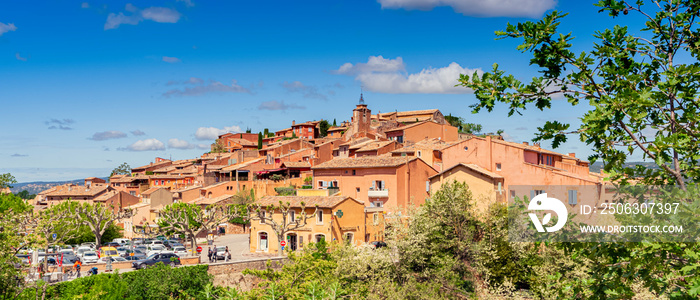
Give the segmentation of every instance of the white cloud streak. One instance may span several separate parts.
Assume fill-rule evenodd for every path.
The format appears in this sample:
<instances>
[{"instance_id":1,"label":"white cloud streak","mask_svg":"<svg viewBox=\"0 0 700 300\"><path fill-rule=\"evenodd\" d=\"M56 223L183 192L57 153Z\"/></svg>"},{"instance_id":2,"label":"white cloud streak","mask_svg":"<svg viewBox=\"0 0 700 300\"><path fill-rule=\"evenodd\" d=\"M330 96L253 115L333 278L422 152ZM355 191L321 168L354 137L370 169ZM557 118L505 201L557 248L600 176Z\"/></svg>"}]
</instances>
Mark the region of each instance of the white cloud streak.
<instances>
[{"instance_id":1,"label":"white cloud streak","mask_svg":"<svg viewBox=\"0 0 700 300\"><path fill-rule=\"evenodd\" d=\"M179 58L175 57L173 57L163 56L162 59L162 61L169 63L178 63L182 61Z\"/></svg>"},{"instance_id":2,"label":"white cloud streak","mask_svg":"<svg viewBox=\"0 0 700 300\"><path fill-rule=\"evenodd\" d=\"M306 109L304 108L306 107L295 104L291 104L287 105L282 101L270 100L272 101L266 101L261 103L258 107L259 110L264 110L279 111L277 110L285 111L291 109Z\"/></svg>"},{"instance_id":3,"label":"white cloud streak","mask_svg":"<svg viewBox=\"0 0 700 300\"><path fill-rule=\"evenodd\" d=\"M100 132L94 133L92 137L88 138L88 139L96 141L100 141L112 139L116 139L123 138L127 137L127 134L123 132L119 131L103 131L105 132Z\"/></svg>"},{"instance_id":4,"label":"white cloud streak","mask_svg":"<svg viewBox=\"0 0 700 300\"><path fill-rule=\"evenodd\" d=\"M18 51L15 55L16 59L22 61L27 61L27 58L25 57L21 57L20 53Z\"/></svg>"},{"instance_id":5,"label":"white cloud streak","mask_svg":"<svg viewBox=\"0 0 700 300\"><path fill-rule=\"evenodd\" d=\"M207 94L212 93L250 93L251 91L247 88L238 85L236 80L232 80L230 85L224 84L218 81L212 81L208 84L203 84L193 87L187 87L183 89L172 89L162 94L164 97L177 96L198 96Z\"/></svg>"},{"instance_id":6,"label":"white cloud streak","mask_svg":"<svg viewBox=\"0 0 700 300\"><path fill-rule=\"evenodd\" d=\"M177 23L182 15L177 11L173 9L162 7L150 7L142 10L129 3L125 7L126 11L132 13L127 15L122 12L118 14L110 13L104 26L104 30L114 29L118 28L121 24L136 25L145 20L149 20L160 23Z\"/></svg>"},{"instance_id":7,"label":"white cloud streak","mask_svg":"<svg viewBox=\"0 0 700 300\"><path fill-rule=\"evenodd\" d=\"M539 18L548 10L553 9L557 4L557 0L378 0L383 9L395 9L416 10L429 11L436 7L449 7L453 8L455 12L468 16L485 17L520 17Z\"/></svg>"},{"instance_id":8,"label":"white cloud streak","mask_svg":"<svg viewBox=\"0 0 700 300\"><path fill-rule=\"evenodd\" d=\"M401 57L394 59L386 59L381 56L370 56L367 63L359 63L355 64L347 63L344 64L337 70L332 73L353 76L362 83L363 87L370 91L382 93L399 94L424 93L431 94L454 94L469 93L473 90L462 87L455 87L460 74L471 74L475 72L482 74L481 69L469 69L461 67L458 63L454 62L445 67L439 68L426 68L417 73L410 74L405 71L405 65Z\"/></svg>"},{"instance_id":9,"label":"white cloud streak","mask_svg":"<svg viewBox=\"0 0 700 300\"><path fill-rule=\"evenodd\" d=\"M199 127L195 133L195 138L199 140L214 140L218 138L218 136L227 133L239 133L243 132L240 126L232 126L228 127L221 129L213 127Z\"/></svg>"},{"instance_id":10,"label":"white cloud streak","mask_svg":"<svg viewBox=\"0 0 700 300\"><path fill-rule=\"evenodd\" d=\"M179 149L185 150L186 149L194 149L195 145L190 143L186 141L175 138L173 138L168 140L168 148Z\"/></svg>"},{"instance_id":11,"label":"white cloud streak","mask_svg":"<svg viewBox=\"0 0 700 300\"><path fill-rule=\"evenodd\" d=\"M287 82L285 81L282 85L288 92L295 93L300 93L306 98L314 98L324 100L328 100L327 96L323 95L324 94L319 93L318 88L314 86L307 86L300 82L301 81Z\"/></svg>"},{"instance_id":12,"label":"white cloud streak","mask_svg":"<svg viewBox=\"0 0 700 300\"><path fill-rule=\"evenodd\" d=\"M126 151L158 151L165 150L165 144L157 139L148 139L144 140L140 140L124 148L120 148L117 150Z\"/></svg>"},{"instance_id":13,"label":"white cloud streak","mask_svg":"<svg viewBox=\"0 0 700 300\"><path fill-rule=\"evenodd\" d=\"M5 33L12 31L16 31L17 29L17 27L12 23L7 24L0 22L0 36L1 36Z\"/></svg>"}]
</instances>

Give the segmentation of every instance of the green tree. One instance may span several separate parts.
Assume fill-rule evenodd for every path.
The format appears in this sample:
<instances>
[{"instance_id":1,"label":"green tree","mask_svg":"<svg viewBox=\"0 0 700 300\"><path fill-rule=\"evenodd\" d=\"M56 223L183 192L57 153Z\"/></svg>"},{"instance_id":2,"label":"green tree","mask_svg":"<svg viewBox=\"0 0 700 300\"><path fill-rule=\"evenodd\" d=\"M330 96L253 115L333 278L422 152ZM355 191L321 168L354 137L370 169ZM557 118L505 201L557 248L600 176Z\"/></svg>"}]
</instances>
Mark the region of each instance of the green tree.
<instances>
[{"instance_id":1,"label":"green tree","mask_svg":"<svg viewBox=\"0 0 700 300\"><path fill-rule=\"evenodd\" d=\"M263 136L261 132L259 132L258 137L258 149L262 149L263 140Z\"/></svg>"},{"instance_id":2,"label":"green tree","mask_svg":"<svg viewBox=\"0 0 700 300\"><path fill-rule=\"evenodd\" d=\"M246 133L251 133L252 132L251 128L247 128L246 131ZM242 139L242 134L241 137Z\"/></svg>"},{"instance_id":3,"label":"green tree","mask_svg":"<svg viewBox=\"0 0 700 300\"><path fill-rule=\"evenodd\" d=\"M34 194L28 194L30 193L26 190L22 190L21 192L17 193L17 197L18 195L20 198L28 200L29 199L33 199L37 196Z\"/></svg>"},{"instance_id":4,"label":"green tree","mask_svg":"<svg viewBox=\"0 0 700 300\"><path fill-rule=\"evenodd\" d=\"M226 153L227 151L223 144L223 142L219 139L218 139L213 143L212 144L210 153Z\"/></svg>"},{"instance_id":5,"label":"green tree","mask_svg":"<svg viewBox=\"0 0 700 300\"><path fill-rule=\"evenodd\" d=\"M265 137L269 137L269 135L270 133L268 128L264 128L263 135Z\"/></svg>"},{"instance_id":6,"label":"green tree","mask_svg":"<svg viewBox=\"0 0 700 300\"><path fill-rule=\"evenodd\" d=\"M110 175L110 177L114 176L115 175L130 175L131 173L131 167L125 161L124 163L114 169L113 170Z\"/></svg>"},{"instance_id":7,"label":"green tree","mask_svg":"<svg viewBox=\"0 0 700 300\"><path fill-rule=\"evenodd\" d=\"M0 190L7 188L12 188L11 184L17 183L17 182L14 176L13 176L9 173L3 173L5 174L0 174Z\"/></svg>"},{"instance_id":8,"label":"green tree","mask_svg":"<svg viewBox=\"0 0 700 300\"><path fill-rule=\"evenodd\" d=\"M198 204L178 202L166 206L160 213L160 217L158 221L159 230L164 233L169 234L175 233L180 234L190 239L192 249L197 248L196 236L202 232L208 232L214 229L221 223L236 217L242 215L237 206L212 204L203 209Z\"/></svg>"},{"instance_id":9,"label":"green tree","mask_svg":"<svg viewBox=\"0 0 700 300\"><path fill-rule=\"evenodd\" d=\"M22 199L12 194L0 194L0 213L2 216L0 219L0 299L17 299L18 295L26 288L29 283L25 281L26 277L22 268L18 268L20 261L16 254L24 247L33 247L41 244L34 234L29 234L34 228L32 224L34 219L30 214L34 208L25 203Z\"/></svg>"},{"instance_id":10,"label":"green tree","mask_svg":"<svg viewBox=\"0 0 700 300\"><path fill-rule=\"evenodd\" d=\"M268 205L263 207L259 204L253 204L248 206L248 218L251 220L257 220L270 226L278 239L278 241L282 241L287 232L306 226L307 220L315 217L319 207L310 215L306 213L304 202L301 202L301 208L300 213L296 214L295 220L290 221L289 215L291 208L290 202L281 202L280 200L279 205ZM278 247L278 256L282 256L283 254L281 247ZM281 215L282 219L273 218L275 215Z\"/></svg>"},{"instance_id":11,"label":"green tree","mask_svg":"<svg viewBox=\"0 0 700 300\"><path fill-rule=\"evenodd\" d=\"M96 245L102 245L104 234L107 229L110 228L115 220L126 218L131 216L132 212L128 210L119 210L113 213L113 207L108 207L99 203L78 203L74 209L74 216L80 225L84 225L88 226L95 237L95 241Z\"/></svg>"},{"instance_id":12,"label":"green tree","mask_svg":"<svg viewBox=\"0 0 700 300\"><path fill-rule=\"evenodd\" d=\"M323 120L319 122L319 133L320 137L325 137L327 136L327 132L330 127L330 126L328 122L329 121Z\"/></svg>"},{"instance_id":13,"label":"green tree","mask_svg":"<svg viewBox=\"0 0 700 300\"><path fill-rule=\"evenodd\" d=\"M557 11L549 13L540 21L508 25L505 31L496 32L498 38L514 38L523 40L518 50L532 53L530 64L538 67L540 74L528 82L523 82L501 70L494 63L493 70L482 75L462 74L459 80L463 86L473 89L479 102L473 105L474 113L484 109L491 111L498 102L508 106L510 115L522 112L531 105L540 110L550 109L554 96L564 97L573 107L585 102L591 108L581 116L581 125L573 130L568 123L561 122L554 116L539 128L534 141L551 140L554 148L567 140L568 135L574 135L597 151L588 160L602 159L605 163L605 170L615 178L641 176L651 183L672 183L684 188L686 180L700 181L700 168L697 168L700 149L700 134L696 125L700 120L700 65L697 61L700 49L696 44L698 27L695 19L699 14L695 0L655 1L650 6L644 1L601 0L597 5L612 18L640 21L638 33L626 26L617 25L613 28L596 32L592 35L597 41L591 50L576 53L572 50L574 37L572 33L560 33L558 29L560 23L566 15ZM658 169L624 167L629 155L640 151L644 158L655 161ZM637 19L630 19L629 13L636 14Z\"/></svg>"},{"instance_id":14,"label":"green tree","mask_svg":"<svg viewBox=\"0 0 700 300\"><path fill-rule=\"evenodd\" d=\"M332 126L335 127L337 127L336 119L334 119L333 122Z\"/></svg>"},{"instance_id":15,"label":"green tree","mask_svg":"<svg viewBox=\"0 0 700 300\"><path fill-rule=\"evenodd\" d=\"M591 107L583 113L578 129L554 118L539 127L535 141L550 140L555 148L573 134L597 151L588 160L603 160L612 180L619 180L624 184L627 178L641 178L643 182L655 184L672 184L691 194L677 196L676 201L698 199L697 183L700 179L698 133L696 124L700 121L700 71L698 39L700 9L696 1L641 1L601 0L596 5L610 17L626 20L634 15L632 20L641 22L632 27L618 25L592 34L597 41L590 51L573 52L573 33L560 33L558 28L565 15L557 11L549 13L540 21L508 25L505 31L495 33L500 38L514 38L523 40L518 50L531 53L530 64L539 68L540 74L528 82L522 82L494 65L491 73L461 75L459 80L463 86L473 89L479 102L473 105L474 113L484 109L490 111L499 103L508 105L509 115L522 113L531 105L540 110L550 109L554 96L565 98L572 107L585 103ZM590 280L569 280L570 288L580 292L589 291L592 299L629 298L635 297L634 282L639 280L645 289L677 299L697 298L700 294L700 246L696 243L590 243L558 244L572 257L585 257L593 261ZM645 159L653 160L657 168L624 165L630 155L640 152ZM698 201L684 202L693 216L698 216Z\"/></svg>"}]
</instances>

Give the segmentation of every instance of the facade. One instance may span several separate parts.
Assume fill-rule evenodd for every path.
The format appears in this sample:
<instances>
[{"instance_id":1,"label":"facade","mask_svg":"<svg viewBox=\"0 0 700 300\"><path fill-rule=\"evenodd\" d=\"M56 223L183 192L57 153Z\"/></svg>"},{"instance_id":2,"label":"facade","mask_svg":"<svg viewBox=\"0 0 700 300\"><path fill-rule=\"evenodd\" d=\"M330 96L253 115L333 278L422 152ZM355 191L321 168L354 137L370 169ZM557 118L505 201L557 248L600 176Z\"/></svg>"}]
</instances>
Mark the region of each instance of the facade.
<instances>
[{"instance_id":1,"label":"facade","mask_svg":"<svg viewBox=\"0 0 700 300\"><path fill-rule=\"evenodd\" d=\"M169 189L162 187L153 187L142 193L142 197L143 201L142 202L151 204L151 206L155 207L162 206L166 206L173 203L173 196Z\"/></svg>"},{"instance_id":2,"label":"facade","mask_svg":"<svg viewBox=\"0 0 700 300\"><path fill-rule=\"evenodd\" d=\"M295 230L287 232L284 237L290 250L302 249L310 242L317 242L323 239L328 242L345 242L360 246L365 240L366 230L365 221L366 217L363 203L347 196L266 196L255 202L263 207L270 205L279 205L280 201L290 204L294 217L291 213L286 217L294 218L300 214L303 201L305 213L310 216L315 213L318 206L317 215L307 221L306 225ZM259 220L252 220L250 231L250 251L276 253L279 248L280 242L271 226ZM271 213L273 220L280 224L282 223L282 214L276 211Z\"/></svg>"},{"instance_id":3,"label":"facade","mask_svg":"<svg viewBox=\"0 0 700 300\"><path fill-rule=\"evenodd\" d=\"M146 175L146 172L151 172L155 170L156 169L168 166L172 164L172 161L165 159L157 157L156 156L155 162L151 162L150 164L133 168L132 167L131 173L133 174L137 174Z\"/></svg>"},{"instance_id":4,"label":"facade","mask_svg":"<svg viewBox=\"0 0 700 300\"><path fill-rule=\"evenodd\" d=\"M459 138L457 128L448 124L440 124L434 121L428 120L397 128L384 131L389 140L394 140L400 143L409 142L417 142L424 139L437 138L446 141L457 141Z\"/></svg>"},{"instance_id":5,"label":"facade","mask_svg":"<svg viewBox=\"0 0 700 300\"><path fill-rule=\"evenodd\" d=\"M443 171L445 166L442 157L442 151L447 148L455 144L457 142L445 142L444 140L437 138L431 138L419 141L415 143L404 143L404 147L395 150L391 152L391 155L395 157L405 156L412 157L416 157L422 160L439 172ZM452 166L455 164L453 163L447 166Z\"/></svg>"},{"instance_id":6,"label":"facade","mask_svg":"<svg viewBox=\"0 0 700 300\"><path fill-rule=\"evenodd\" d=\"M474 203L477 209L483 212L488 208L489 204L497 202L506 203L506 193L504 187L504 180L503 176L494 173L486 170L474 164L464 164L460 163L442 172L430 177L430 189L431 195L440 189L443 184L451 181L462 182L467 184L472 195Z\"/></svg>"},{"instance_id":7,"label":"facade","mask_svg":"<svg viewBox=\"0 0 700 300\"><path fill-rule=\"evenodd\" d=\"M439 124L446 124L445 118L441 112L437 109L432 109L428 110L405 111L399 112L379 113L374 117L380 120L389 120L398 122L403 123L413 123L431 120Z\"/></svg>"},{"instance_id":8,"label":"facade","mask_svg":"<svg viewBox=\"0 0 700 300\"><path fill-rule=\"evenodd\" d=\"M310 121L302 123L296 124L293 120L292 126L292 130L293 134L302 139L314 139L319 137L319 132L318 125L321 121Z\"/></svg>"},{"instance_id":9,"label":"facade","mask_svg":"<svg viewBox=\"0 0 700 300\"><path fill-rule=\"evenodd\" d=\"M352 157L377 156L390 152L402 146L395 141L371 141L361 145L360 147L349 147L350 153L348 154Z\"/></svg>"},{"instance_id":10,"label":"facade","mask_svg":"<svg viewBox=\"0 0 700 300\"><path fill-rule=\"evenodd\" d=\"M100 203L106 207L111 208L113 212L117 212L126 207L136 204L140 202L139 198L123 191L111 190L96 197L92 200L96 203Z\"/></svg>"},{"instance_id":11,"label":"facade","mask_svg":"<svg viewBox=\"0 0 700 300\"><path fill-rule=\"evenodd\" d=\"M404 208L423 204L429 196L429 178L438 172L421 160L416 158L381 156L369 156L356 158L337 158L328 162L312 167L314 178L313 186L317 189L338 189L341 195L352 197L362 202L369 207L381 207Z\"/></svg>"},{"instance_id":12,"label":"facade","mask_svg":"<svg viewBox=\"0 0 700 300\"><path fill-rule=\"evenodd\" d=\"M140 196L141 193L149 188L149 177L145 175L136 174L135 176L121 175L117 175L110 177L110 186L117 190L125 192L137 197Z\"/></svg>"},{"instance_id":13,"label":"facade","mask_svg":"<svg viewBox=\"0 0 700 300\"><path fill-rule=\"evenodd\" d=\"M172 189L176 189L198 184L196 180L197 175L193 174L185 175L169 175L151 175L149 179L149 183L151 188L156 187L160 187Z\"/></svg>"}]
</instances>

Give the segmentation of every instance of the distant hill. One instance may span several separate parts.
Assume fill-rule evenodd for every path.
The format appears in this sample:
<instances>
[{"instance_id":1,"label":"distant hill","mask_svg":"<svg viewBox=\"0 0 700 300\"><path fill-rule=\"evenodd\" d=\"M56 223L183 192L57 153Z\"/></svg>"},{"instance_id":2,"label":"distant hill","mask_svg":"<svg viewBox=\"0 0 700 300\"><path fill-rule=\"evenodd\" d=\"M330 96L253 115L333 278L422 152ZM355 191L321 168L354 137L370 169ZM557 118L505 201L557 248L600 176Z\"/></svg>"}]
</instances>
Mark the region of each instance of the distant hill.
<instances>
[{"instance_id":1,"label":"distant hill","mask_svg":"<svg viewBox=\"0 0 700 300\"><path fill-rule=\"evenodd\" d=\"M27 190L31 194L37 194L52 187L70 183L82 185L84 183L84 179L75 179L77 180L64 181L44 182L40 181L36 182L28 182L12 184L13 188L11 188L12 193L17 193L23 190ZM109 178L101 178L106 180Z\"/></svg>"},{"instance_id":2,"label":"distant hill","mask_svg":"<svg viewBox=\"0 0 700 300\"><path fill-rule=\"evenodd\" d=\"M637 165L641 165L651 169L658 169L659 167L653 162L630 162L623 165L626 167L633 167ZM589 170L592 172L598 172L603 169L603 163L599 161L598 161L591 165L590 164Z\"/></svg>"}]
</instances>

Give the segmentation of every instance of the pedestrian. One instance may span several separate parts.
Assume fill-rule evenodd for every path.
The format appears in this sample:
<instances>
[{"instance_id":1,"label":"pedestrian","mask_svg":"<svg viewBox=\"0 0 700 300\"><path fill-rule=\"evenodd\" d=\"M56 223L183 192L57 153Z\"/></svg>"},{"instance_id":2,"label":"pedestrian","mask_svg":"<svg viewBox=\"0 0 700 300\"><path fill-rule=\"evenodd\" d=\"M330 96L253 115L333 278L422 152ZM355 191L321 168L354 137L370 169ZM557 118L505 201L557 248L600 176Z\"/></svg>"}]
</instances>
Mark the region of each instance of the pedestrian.
<instances>
[{"instance_id":1,"label":"pedestrian","mask_svg":"<svg viewBox=\"0 0 700 300\"><path fill-rule=\"evenodd\" d=\"M212 250L210 246L208 249L208 261L211 262L212 260Z\"/></svg>"},{"instance_id":2,"label":"pedestrian","mask_svg":"<svg viewBox=\"0 0 700 300\"><path fill-rule=\"evenodd\" d=\"M213 261L216 262L218 257L217 257L218 255L217 250L217 246L215 245L213 245Z\"/></svg>"},{"instance_id":3,"label":"pedestrian","mask_svg":"<svg viewBox=\"0 0 700 300\"><path fill-rule=\"evenodd\" d=\"M74 267L77 274L77 277L75 278L80 278L81 274L80 275L81 270L81 266L82 264L80 260L79 259L74 263Z\"/></svg>"},{"instance_id":4,"label":"pedestrian","mask_svg":"<svg viewBox=\"0 0 700 300\"><path fill-rule=\"evenodd\" d=\"M226 246L224 254L225 260L227 262L228 262L230 258L230 254L229 251L228 246Z\"/></svg>"}]
</instances>

